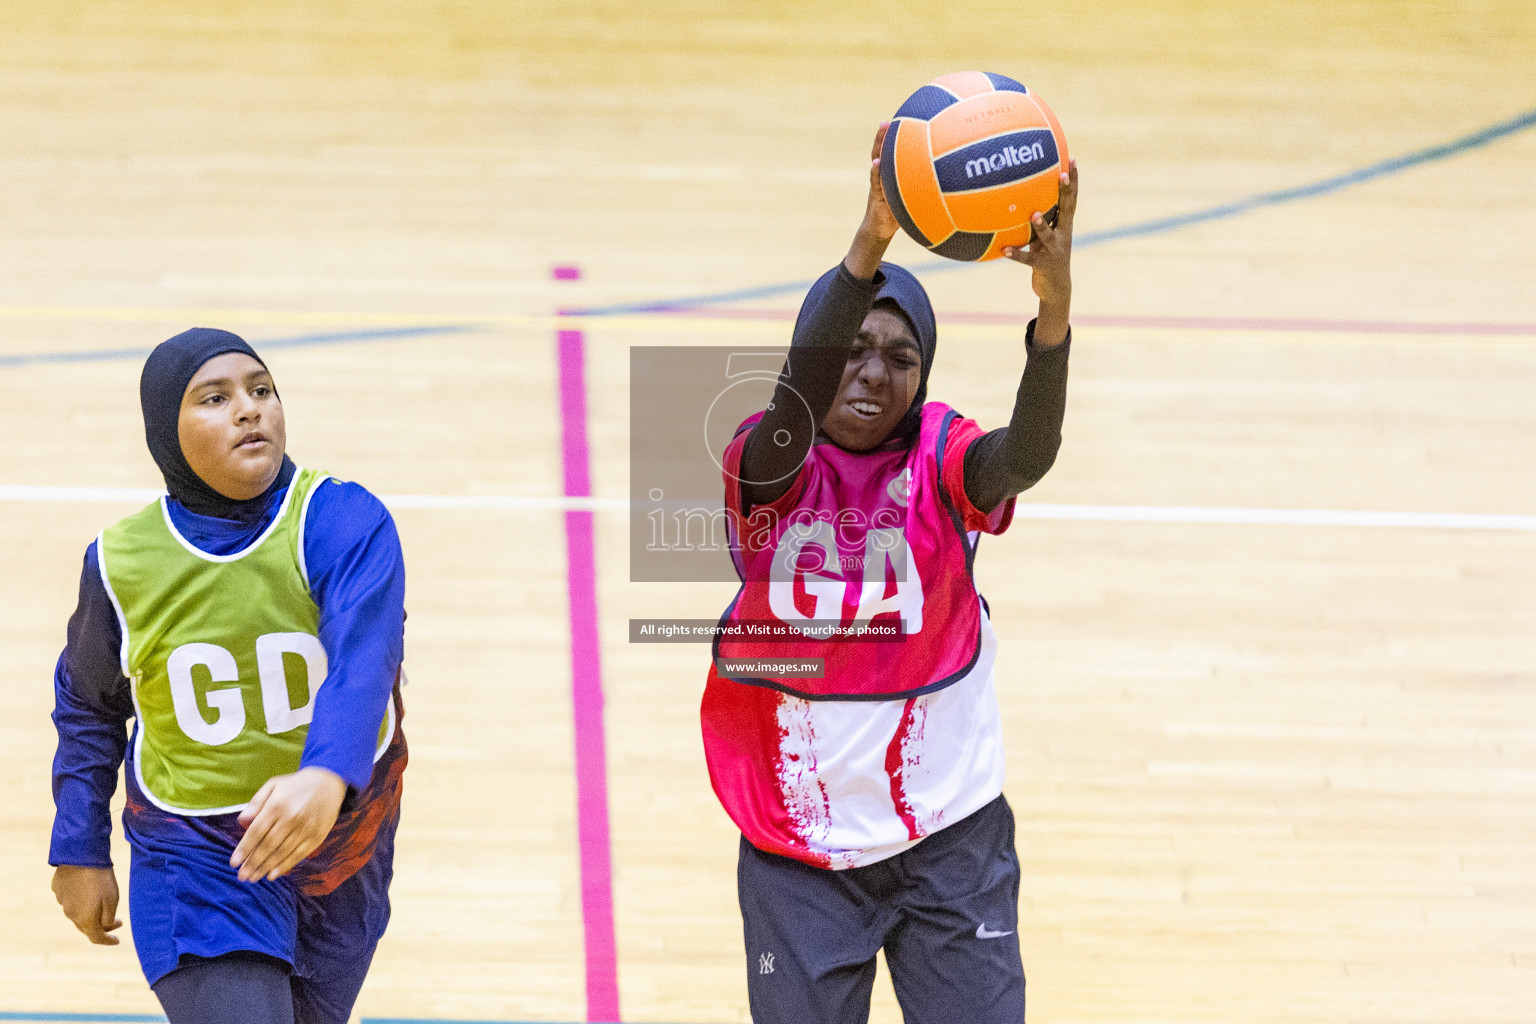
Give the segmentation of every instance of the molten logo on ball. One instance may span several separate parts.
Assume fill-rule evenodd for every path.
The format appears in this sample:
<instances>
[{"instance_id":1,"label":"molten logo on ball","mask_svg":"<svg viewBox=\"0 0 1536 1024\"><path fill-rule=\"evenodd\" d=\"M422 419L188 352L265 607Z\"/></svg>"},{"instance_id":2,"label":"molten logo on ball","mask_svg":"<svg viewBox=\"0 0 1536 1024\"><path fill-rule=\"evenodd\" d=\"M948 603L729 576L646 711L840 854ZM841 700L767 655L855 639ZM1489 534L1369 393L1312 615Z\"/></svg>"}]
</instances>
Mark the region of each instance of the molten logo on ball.
<instances>
[{"instance_id":1,"label":"molten logo on ball","mask_svg":"<svg viewBox=\"0 0 1536 1024\"><path fill-rule=\"evenodd\" d=\"M1044 146L1037 142L1030 146L1021 148L1009 147L989 158L973 159L967 160L965 164L966 179L978 176L983 176L989 171L997 171L1006 167L1027 166L1030 162L1044 160Z\"/></svg>"},{"instance_id":2,"label":"molten logo on ball","mask_svg":"<svg viewBox=\"0 0 1536 1024\"><path fill-rule=\"evenodd\" d=\"M938 158L933 162L940 189L947 195L973 189L987 188L1026 180L1058 166L1059 160L1054 138L1048 130L1027 130L989 139Z\"/></svg>"}]
</instances>

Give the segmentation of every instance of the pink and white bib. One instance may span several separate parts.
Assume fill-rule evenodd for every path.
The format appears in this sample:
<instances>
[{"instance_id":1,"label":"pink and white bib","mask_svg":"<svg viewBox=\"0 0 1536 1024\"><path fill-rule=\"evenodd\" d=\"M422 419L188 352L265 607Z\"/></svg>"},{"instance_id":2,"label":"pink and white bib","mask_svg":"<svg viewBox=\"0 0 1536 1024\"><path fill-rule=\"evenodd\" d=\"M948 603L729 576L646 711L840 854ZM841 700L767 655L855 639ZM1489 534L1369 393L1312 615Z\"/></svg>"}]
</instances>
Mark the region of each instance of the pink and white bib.
<instances>
[{"instance_id":1,"label":"pink and white bib","mask_svg":"<svg viewBox=\"0 0 1536 1024\"><path fill-rule=\"evenodd\" d=\"M988 515L973 507L963 489L964 453L981 429L938 402L924 406L919 437L909 449L853 453L827 443L814 445L789 492L770 505L741 509L737 476L750 418L726 452L726 491L741 589L721 621L732 628L715 646L718 659L822 659L821 678L725 678L712 663L702 709L706 754L714 787L728 813L754 846L825 867L848 867L884 859L984 805L1002 790L1002 747L992 677L995 639L971 572L977 534L1005 530L1013 512L1012 498ZM743 625L768 626L772 639L756 639Z\"/></svg>"}]
</instances>

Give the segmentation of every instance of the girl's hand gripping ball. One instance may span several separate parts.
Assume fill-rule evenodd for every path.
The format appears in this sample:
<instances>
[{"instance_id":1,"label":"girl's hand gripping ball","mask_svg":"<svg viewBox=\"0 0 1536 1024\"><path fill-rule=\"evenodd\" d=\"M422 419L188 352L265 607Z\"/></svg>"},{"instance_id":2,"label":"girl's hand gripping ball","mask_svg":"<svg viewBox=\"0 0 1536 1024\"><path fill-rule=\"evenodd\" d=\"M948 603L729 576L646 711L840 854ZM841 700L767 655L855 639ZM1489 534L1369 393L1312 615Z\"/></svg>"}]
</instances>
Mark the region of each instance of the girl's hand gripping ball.
<instances>
[{"instance_id":1,"label":"girl's hand gripping ball","mask_svg":"<svg viewBox=\"0 0 1536 1024\"><path fill-rule=\"evenodd\" d=\"M1008 246L1003 249L1003 256L1033 268L1032 287L1043 304L1068 305L1071 297L1071 278L1070 265L1073 224L1078 195L1078 169L1074 159L1059 177L1059 214L1054 227L1038 212L1032 219L1034 237L1028 246Z\"/></svg>"}]
</instances>

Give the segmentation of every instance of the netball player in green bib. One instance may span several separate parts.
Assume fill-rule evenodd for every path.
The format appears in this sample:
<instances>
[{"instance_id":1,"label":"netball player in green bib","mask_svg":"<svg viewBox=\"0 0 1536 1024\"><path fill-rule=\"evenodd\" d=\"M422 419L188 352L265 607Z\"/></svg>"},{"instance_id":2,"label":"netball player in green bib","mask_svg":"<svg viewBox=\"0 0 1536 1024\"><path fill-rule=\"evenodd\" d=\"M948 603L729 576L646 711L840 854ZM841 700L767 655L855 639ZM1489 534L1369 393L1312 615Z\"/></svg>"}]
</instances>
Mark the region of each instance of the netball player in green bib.
<instances>
[{"instance_id":1,"label":"netball player in green bib","mask_svg":"<svg viewBox=\"0 0 1536 1024\"><path fill-rule=\"evenodd\" d=\"M295 465L286 457L283 408L271 375L254 351L233 333L195 328L158 345L143 367L141 397L148 446L168 485L166 497L104 530L86 552L78 603L55 674L57 749L53 772L56 813L50 852L54 891L67 917L94 943L116 944L118 884L110 858L110 800L126 757L124 831L132 852L128 891L135 947L147 979L173 1024L345 1024L389 916L388 891L406 748L400 727L404 573L397 533L383 504L362 488Z\"/></svg>"}]
</instances>

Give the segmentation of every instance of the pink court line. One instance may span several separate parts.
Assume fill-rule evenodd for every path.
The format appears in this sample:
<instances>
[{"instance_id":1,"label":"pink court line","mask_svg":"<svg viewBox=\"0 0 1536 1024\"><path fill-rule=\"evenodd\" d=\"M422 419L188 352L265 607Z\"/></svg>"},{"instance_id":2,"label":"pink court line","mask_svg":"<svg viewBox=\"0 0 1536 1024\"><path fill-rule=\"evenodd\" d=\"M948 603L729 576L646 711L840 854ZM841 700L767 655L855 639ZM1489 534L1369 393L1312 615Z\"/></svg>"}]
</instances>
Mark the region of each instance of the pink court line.
<instances>
[{"instance_id":1,"label":"pink court line","mask_svg":"<svg viewBox=\"0 0 1536 1024\"><path fill-rule=\"evenodd\" d=\"M1214 317L1148 315L1080 314L1073 317L1073 324L1084 327L1125 327L1155 329L1409 335L1435 335L1536 337L1536 323L1504 322L1409 321L1321 318ZM797 311L789 308L721 308L680 305L656 308L647 312L656 315L732 320L793 321ZM1032 317L1027 314L973 312L941 313L937 316L940 323L1026 325Z\"/></svg>"},{"instance_id":2,"label":"pink court line","mask_svg":"<svg viewBox=\"0 0 1536 1024\"><path fill-rule=\"evenodd\" d=\"M564 513L567 551L578 835L588 1023L620 1021L612 882L611 847L607 790L603 692L597 610L593 512L589 509L569 509ZM591 492L584 370L584 339L581 331L561 329L557 334L564 488L566 498L590 498Z\"/></svg>"}]
</instances>

